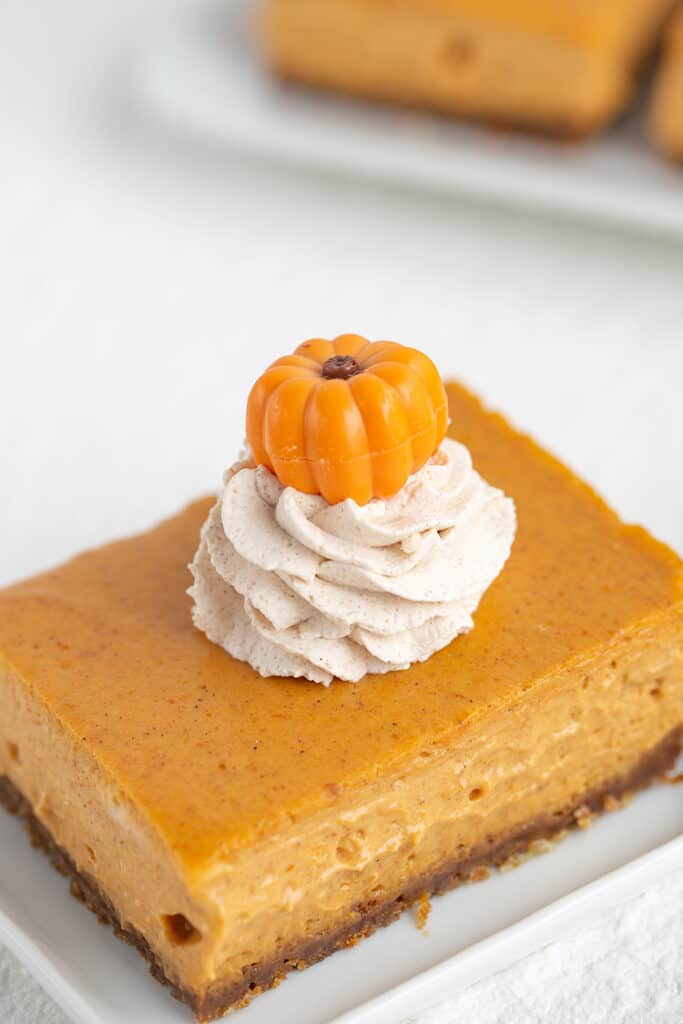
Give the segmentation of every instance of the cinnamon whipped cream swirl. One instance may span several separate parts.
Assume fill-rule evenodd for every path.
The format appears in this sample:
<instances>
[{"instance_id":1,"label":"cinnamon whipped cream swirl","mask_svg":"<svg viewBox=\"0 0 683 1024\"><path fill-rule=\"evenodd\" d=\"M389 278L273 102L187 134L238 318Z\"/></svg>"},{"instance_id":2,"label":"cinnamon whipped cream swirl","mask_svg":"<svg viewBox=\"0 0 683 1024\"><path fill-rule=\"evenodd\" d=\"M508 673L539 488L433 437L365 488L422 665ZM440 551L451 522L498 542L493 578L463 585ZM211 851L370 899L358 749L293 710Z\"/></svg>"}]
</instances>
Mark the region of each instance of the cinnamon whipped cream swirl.
<instances>
[{"instance_id":1,"label":"cinnamon whipped cream swirl","mask_svg":"<svg viewBox=\"0 0 683 1024\"><path fill-rule=\"evenodd\" d=\"M507 561L517 528L513 500L485 482L473 468L467 448L446 438L436 452L394 497L360 506L350 499L331 506L324 498L283 487L267 468L240 465L226 474L223 492L202 528L200 544L191 567L194 623L209 639L265 676L303 677L327 686L335 678L358 682L365 674L405 669L413 662L422 661L473 627L472 615L482 596Z\"/></svg>"}]
</instances>

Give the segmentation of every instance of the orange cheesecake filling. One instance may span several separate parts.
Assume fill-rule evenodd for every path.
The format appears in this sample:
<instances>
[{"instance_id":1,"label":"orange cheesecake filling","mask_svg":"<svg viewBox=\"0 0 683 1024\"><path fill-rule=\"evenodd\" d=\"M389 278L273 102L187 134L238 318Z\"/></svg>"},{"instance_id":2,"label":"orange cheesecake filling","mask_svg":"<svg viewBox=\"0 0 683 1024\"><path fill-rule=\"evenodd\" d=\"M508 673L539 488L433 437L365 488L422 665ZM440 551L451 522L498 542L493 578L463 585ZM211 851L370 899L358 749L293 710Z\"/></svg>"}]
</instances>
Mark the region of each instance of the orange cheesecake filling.
<instances>
[{"instance_id":1,"label":"orange cheesecake filling","mask_svg":"<svg viewBox=\"0 0 683 1024\"><path fill-rule=\"evenodd\" d=\"M447 113L516 124L569 135L582 135L601 127L624 107L631 94L639 63L652 48L672 0L611 0L607 3L530 0L522 4L493 0L430 0L426 3L407 0L390 5L378 0L266 0L260 17L259 33L268 62L279 74L311 85L412 106L426 106Z\"/></svg>"},{"instance_id":2,"label":"orange cheesecake filling","mask_svg":"<svg viewBox=\"0 0 683 1024\"><path fill-rule=\"evenodd\" d=\"M84 554L66 565L0 592L0 771L25 795L54 838L99 885L122 917L146 937L172 979L198 993L240 976L246 964L274 957L298 939L354 922L358 904L393 898L412 880L542 816L573 808L589 791L629 774L643 755L683 722L683 579L680 559L640 528L624 526L605 504L566 468L456 385L448 387L452 436L467 445L479 472L515 499L520 529L507 567L481 601L473 632L410 670L321 689L297 680L266 680L207 641L190 623L187 567L210 503L202 500L149 533Z\"/></svg>"},{"instance_id":3,"label":"orange cheesecake filling","mask_svg":"<svg viewBox=\"0 0 683 1024\"><path fill-rule=\"evenodd\" d=\"M362 918L358 907L397 899L410 878L425 877L479 850L487 838L498 843L531 823L577 807L584 796L628 775L644 753L656 747L682 718L683 689L681 614L672 614L654 623L643 623L604 648L600 658L578 659L558 673L540 679L513 703L465 724L451 743L431 743L385 775L357 789L330 785L327 808L282 826L247 849L218 851L202 868L189 872L138 808L68 733L44 715L19 682L4 677L0 703L3 725L16 739L0 750L0 775L7 775L32 804L37 815L83 873L95 877L124 922L145 936L163 963L167 977L191 991L208 991L214 984L238 983L245 965L284 956L312 935L331 934Z\"/></svg>"},{"instance_id":4,"label":"orange cheesecake filling","mask_svg":"<svg viewBox=\"0 0 683 1024\"><path fill-rule=\"evenodd\" d=\"M666 44L655 81L649 120L651 133L656 144L666 153L678 161L683 161L683 6L680 5L668 31Z\"/></svg>"}]
</instances>

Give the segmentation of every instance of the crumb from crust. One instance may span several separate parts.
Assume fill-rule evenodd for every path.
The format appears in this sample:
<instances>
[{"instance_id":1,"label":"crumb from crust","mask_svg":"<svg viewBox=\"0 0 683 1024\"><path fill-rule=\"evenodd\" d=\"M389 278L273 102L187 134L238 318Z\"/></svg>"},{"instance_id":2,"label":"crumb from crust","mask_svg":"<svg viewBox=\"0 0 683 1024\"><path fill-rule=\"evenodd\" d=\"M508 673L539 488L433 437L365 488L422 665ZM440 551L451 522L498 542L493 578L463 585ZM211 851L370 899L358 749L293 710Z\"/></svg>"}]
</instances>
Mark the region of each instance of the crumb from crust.
<instances>
[{"instance_id":1,"label":"crumb from crust","mask_svg":"<svg viewBox=\"0 0 683 1024\"><path fill-rule=\"evenodd\" d=\"M566 829L562 829L551 836L539 838L532 841L529 846L529 856L535 856L543 855L550 852L564 840L570 832Z\"/></svg>"},{"instance_id":2,"label":"crumb from crust","mask_svg":"<svg viewBox=\"0 0 683 1024\"><path fill-rule=\"evenodd\" d=\"M569 833L567 828L558 831L550 836L533 839L524 850L513 853L503 864L499 865L499 871L504 873L520 866L533 858L550 852L561 842L566 838ZM574 813L579 814L580 808ZM577 824L579 819L575 819Z\"/></svg>"},{"instance_id":3,"label":"crumb from crust","mask_svg":"<svg viewBox=\"0 0 683 1024\"><path fill-rule=\"evenodd\" d=\"M586 830L591 827L594 822L596 815L587 804L582 804L574 811L574 816L577 826L582 830Z\"/></svg>"},{"instance_id":4,"label":"crumb from crust","mask_svg":"<svg viewBox=\"0 0 683 1024\"><path fill-rule=\"evenodd\" d=\"M518 852L513 854L498 866L499 873L506 873L522 865L526 861L530 859L530 855L527 853Z\"/></svg>"},{"instance_id":5,"label":"crumb from crust","mask_svg":"<svg viewBox=\"0 0 683 1024\"><path fill-rule=\"evenodd\" d=\"M610 812L622 809L629 805L633 799L634 795L633 791L625 791L624 793L618 796L608 794L605 798L603 804L604 810Z\"/></svg>"},{"instance_id":6,"label":"crumb from crust","mask_svg":"<svg viewBox=\"0 0 683 1024\"><path fill-rule=\"evenodd\" d=\"M427 892L423 892L420 896L417 902L417 909L416 916L417 926L422 933L427 935L427 924L432 907L431 899Z\"/></svg>"},{"instance_id":7,"label":"crumb from crust","mask_svg":"<svg viewBox=\"0 0 683 1024\"><path fill-rule=\"evenodd\" d=\"M482 882L488 879L491 874L491 869L485 865L479 865L472 870L466 879L466 884L474 884Z\"/></svg>"}]
</instances>

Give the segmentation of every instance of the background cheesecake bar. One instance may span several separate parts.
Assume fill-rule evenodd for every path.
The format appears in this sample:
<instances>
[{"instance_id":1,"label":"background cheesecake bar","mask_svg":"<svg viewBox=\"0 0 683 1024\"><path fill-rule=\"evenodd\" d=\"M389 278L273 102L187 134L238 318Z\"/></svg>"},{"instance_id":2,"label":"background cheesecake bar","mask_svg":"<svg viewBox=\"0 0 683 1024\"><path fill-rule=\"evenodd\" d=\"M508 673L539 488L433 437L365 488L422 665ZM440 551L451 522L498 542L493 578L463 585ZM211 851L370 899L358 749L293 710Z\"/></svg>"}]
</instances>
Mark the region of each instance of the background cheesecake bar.
<instances>
[{"instance_id":1,"label":"background cheesecake bar","mask_svg":"<svg viewBox=\"0 0 683 1024\"><path fill-rule=\"evenodd\" d=\"M428 107L441 112L571 136L587 135L601 128L624 108L632 93L636 71L653 44L671 0L580 0L571 3L561 0L395 0L265 0L259 28L268 61L279 75L315 86L407 105Z\"/></svg>"},{"instance_id":2,"label":"background cheesecake bar","mask_svg":"<svg viewBox=\"0 0 683 1024\"><path fill-rule=\"evenodd\" d=\"M656 77L650 116L651 132L655 142L661 150L675 159L683 161L683 6L680 6L673 18L667 34L665 48L658 73Z\"/></svg>"},{"instance_id":3,"label":"background cheesecake bar","mask_svg":"<svg viewBox=\"0 0 683 1024\"><path fill-rule=\"evenodd\" d=\"M646 784L675 761L683 727L683 567L676 555L639 528L627 526L570 471L455 384L448 388L452 435L469 447L476 467L516 501L519 529L509 562L482 599L472 632L411 669L324 688L298 680L264 679L208 641L191 623L187 568L212 501L199 501L151 532L84 554L64 566L0 592L0 788L7 806L24 817L34 837L74 879L74 891L150 959L153 971L205 1021L245 1002L295 967L304 967L390 921L413 900L480 875L482 866L501 864Z\"/></svg>"}]
</instances>

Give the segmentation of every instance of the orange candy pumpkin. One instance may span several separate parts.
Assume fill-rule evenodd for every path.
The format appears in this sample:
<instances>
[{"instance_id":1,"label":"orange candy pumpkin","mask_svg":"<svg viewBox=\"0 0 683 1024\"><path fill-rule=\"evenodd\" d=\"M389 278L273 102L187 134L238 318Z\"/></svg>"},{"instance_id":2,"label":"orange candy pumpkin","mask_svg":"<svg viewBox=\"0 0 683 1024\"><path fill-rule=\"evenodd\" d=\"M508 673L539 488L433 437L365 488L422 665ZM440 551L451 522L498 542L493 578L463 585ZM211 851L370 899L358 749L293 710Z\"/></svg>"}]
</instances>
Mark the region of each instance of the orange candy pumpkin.
<instances>
[{"instance_id":1,"label":"orange candy pumpkin","mask_svg":"<svg viewBox=\"0 0 683 1024\"><path fill-rule=\"evenodd\" d=\"M277 359L256 382L249 395L247 411L247 437L255 463L267 466L283 484L311 494L321 493L330 504L350 498L362 505L374 498L387 498L397 493L411 474L418 470L436 450L445 435L448 417L445 389L434 363L420 351L388 341L370 342L358 335L343 335L333 340L313 339L302 343L293 354Z\"/></svg>"}]
</instances>

